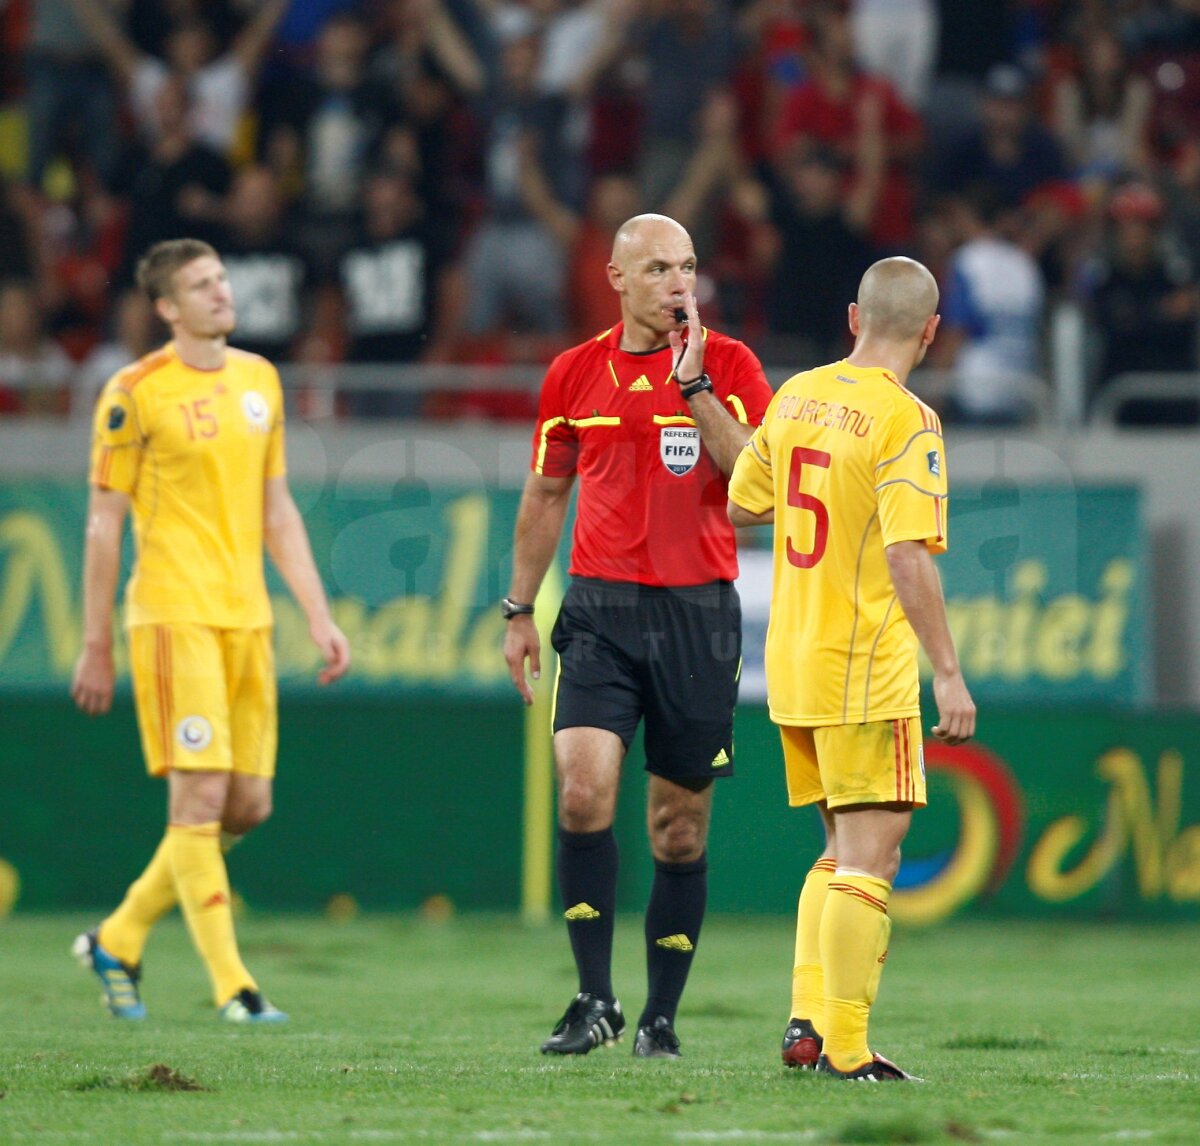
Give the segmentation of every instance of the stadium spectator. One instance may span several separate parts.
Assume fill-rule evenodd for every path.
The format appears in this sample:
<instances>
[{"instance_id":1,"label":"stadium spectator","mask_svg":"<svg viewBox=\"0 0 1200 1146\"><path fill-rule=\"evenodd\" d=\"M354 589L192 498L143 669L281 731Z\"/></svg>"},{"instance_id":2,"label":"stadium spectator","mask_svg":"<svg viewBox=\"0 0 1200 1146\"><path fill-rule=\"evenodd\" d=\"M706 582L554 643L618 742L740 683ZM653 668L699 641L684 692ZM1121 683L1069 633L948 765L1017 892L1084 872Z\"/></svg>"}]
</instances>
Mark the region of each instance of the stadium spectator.
<instances>
[{"instance_id":1,"label":"stadium spectator","mask_svg":"<svg viewBox=\"0 0 1200 1146\"><path fill-rule=\"evenodd\" d=\"M33 285L27 282L11 281L0 284L0 413L63 414L67 411L73 366L70 358L60 345L44 333L44 321Z\"/></svg>"},{"instance_id":2,"label":"stadium spectator","mask_svg":"<svg viewBox=\"0 0 1200 1146\"><path fill-rule=\"evenodd\" d=\"M997 206L989 188L977 188L970 194L945 200L941 205L959 244L950 259L941 305L942 319L936 361L954 372L954 391L945 411L946 420L979 425L1014 425L1027 421L1032 411L1028 389L1038 370L1045 292L1041 271L1032 256L996 230Z\"/></svg>"},{"instance_id":3,"label":"stadium spectator","mask_svg":"<svg viewBox=\"0 0 1200 1146\"><path fill-rule=\"evenodd\" d=\"M582 210L587 197L587 185L592 174L588 152L591 139L592 103L596 87L607 70L628 46L628 35L637 14L636 0L536 0L533 6L537 14L541 49L536 86L542 95L560 103L562 117L560 162L565 168L556 179L566 202L574 209Z\"/></svg>"},{"instance_id":4,"label":"stadium spectator","mask_svg":"<svg viewBox=\"0 0 1200 1146\"><path fill-rule=\"evenodd\" d=\"M959 194L974 186L987 186L1004 207L1016 207L1042 184L1063 179L1067 173L1060 147L1053 135L1036 120L1031 102L1030 81L1024 72L1012 64L999 64L988 70L978 121L964 137L943 140L941 154L935 155L930 184L940 192Z\"/></svg>"},{"instance_id":5,"label":"stadium spectator","mask_svg":"<svg viewBox=\"0 0 1200 1146\"><path fill-rule=\"evenodd\" d=\"M101 0L71 0L77 13L127 91L133 115L141 134L152 142L160 133L157 94L173 73L187 83L196 138L226 156L233 150L244 111L249 107L257 72L289 0L264 0L257 13L236 36L229 51L219 56L215 31L199 13L172 25L164 40L165 59L149 55L135 44Z\"/></svg>"},{"instance_id":6,"label":"stadium spectator","mask_svg":"<svg viewBox=\"0 0 1200 1146\"><path fill-rule=\"evenodd\" d=\"M138 279L174 336L168 345L114 376L96 403L85 552L83 646L72 677L71 698L89 716L108 712L114 691L113 612L126 514L131 510L139 544L136 570L126 590L126 613L135 700L147 770L168 780L167 829L153 859L114 912L75 940L74 955L100 978L109 1012L119 1020L141 1020L146 1012L138 991L143 947L155 922L178 902L211 980L219 1019L233 1023L275 1024L288 1017L268 1002L238 953L224 851L270 815L277 739L271 608L263 575L264 546L301 608L322 661L319 682L332 683L349 668L349 644L332 619L301 516L288 489L285 471L283 396L274 366L226 346L236 320L232 297L215 250L193 239L153 247L139 265ZM139 480L143 465L154 468L154 480Z\"/></svg>"},{"instance_id":7,"label":"stadium spectator","mask_svg":"<svg viewBox=\"0 0 1200 1146\"><path fill-rule=\"evenodd\" d=\"M939 16L935 0L849 0L856 60L866 71L886 78L891 82L901 99L911 108L921 111L926 106L939 39Z\"/></svg>"},{"instance_id":8,"label":"stadium spectator","mask_svg":"<svg viewBox=\"0 0 1200 1146\"><path fill-rule=\"evenodd\" d=\"M869 229L870 239L877 249L896 249L910 242L913 236L915 187L913 166L922 138L921 120L905 105L887 80L861 71L855 62L849 18L839 5L824 4L816 10L810 75L792 94L783 108L775 139L775 160L822 146L844 162L848 187L871 175L859 169L866 155L870 164L881 149L885 158L883 179Z\"/></svg>"},{"instance_id":9,"label":"stadium spectator","mask_svg":"<svg viewBox=\"0 0 1200 1146\"><path fill-rule=\"evenodd\" d=\"M610 328L620 316L619 303L603 271L611 254L614 238L622 223L636 214L639 202L637 183L631 176L612 174L597 178L592 184L587 208L571 247L568 293L572 310L571 319L572 335L578 342Z\"/></svg>"},{"instance_id":10,"label":"stadium spectator","mask_svg":"<svg viewBox=\"0 0 1200 1146\"><path fill-rule=\"evenodd\" d=\"M655 210L668 210L666 205L705 130L704 120L714 99L726 94L735 67L735 40L726 0L665 0L650 9L649 17L642 26L634 25L626 42L638 44L646 65L641 100L644 109L638 158L637 175L643 204ZM692 220L690 226L697 229L702 220ZM712 242L700 241L703 248Z\"/></svg>"},{"instance_id":11,"label":"stadium spectator","mask_svg":"<svg viewBox=\"0 0 1200 1146\"><path fill-rule=\"evenodd\" d=\"M30 220L37 217L39 205L37 196L32 196L23 188L8 181L0 173L0 283L15 279L29 279L33 273L34 262Z\"/></svg>"},{"instance_id":12,"label":"stadium spectator","mask_svg":"<svg viewBox=\"0 0 1200 1146\"><path fill-rule=\"evenodd\" d=\"M31 187L42 191L48 166L57 155L68 154L86 159L94 176L107 185L115 174L118 150L118 136L116 128L117 99L102 57L77 17L71 0L39 0L31 5L31 23L24 61L28 123L28 157L26 178Z\"/></svg>"},{"instance_id":13,"label":"stadium spectator","mask_svg":"<svg viewBox=\"0 0 1200 1146\"><path fill-rule=\"evenodd\" d=\"M1088 256L1095 221L1088 195L1082 186L1070 180L1045 184L1028 197L1015 221L1014 240L1035 259L1041 271L1049 300L1072 296L1075 292L1081 267Z\"/></svg>"},{"instance_id":14,"label":"stadium spectator","mask_svg":"<svg viewBox=\"0 0 1200 1146\"><path fill-rule=\"evenodd\" d=\"M428 213L410 176L378 172L369 177L364 188L361 230L338 261L338 285L343 300L348 343L347 360L360 363L411 363L423 357L442 357L436 346L438 322L446 295L457 287L459 280L451 266L448 229ZM376 392L347 395L347 407L359 415L409 416L419 411L421 394L410 391L398 393Z\"/></svg>"},{"instance_id":15,"label":"stadium spectator","mask_svg":"<svg viewBox=\"0 0 1200 1146\"><path fill-rule=\"evenodd\" d=\"M116 201L93 179L81 179L74 184L71 198L41 201L34 231L39 301L49 328L73 358L81 358L98 339L111 301L110 285L122 259L126 220Z\"/></svg>"},{"instance_id":16,"label":"stadium spectator","mask_svg":"<svg viewBox=\"0 0 1200 1146\"><path fill-rule=\"evenodd\" d=\"M70 411L73 417L90 415L101 388L115 373L146 355L164 340L165 330L143 290L131 286L120 293L113 309L109 337L93 348L75 372Z\"/></svg>"},{"instance_id":17,"label":"stadium spectator","mask_svg":"<svg viewBox=\"0 0 1200 1146\"><path fill-rule=\"evenodd\" d=\"M559 336L566 328L565 296L566 248L546 215L552 204L562 202L562 193L555 183L560 124L559 107L539 94L535 85L540 55L537 37L524 34L503 46L501 73L489 95L485 150L486 208L465 252L465 269L471 303L464 321L466 333L477 339L504 330Z\"/></svg>"},{"instance_id":18,"label":"stadium spectator","mask_svg":"<svg viewBox=\"0 0 1200 1146\"><path fill-rule=\"evenodd\" d=\"M222 203L231 186L231 169L224 155L196 137L187 85L183 78L172 73L160 87L155 98L159 130L155 139L135 141L121 166L121 174L116 185L128 206L128 224L121 282L132 283L136 257L156 243L184 233L210 242L219 238Z\"/></svg>"},{"instance_id":19,"label":"stadium spectator","mask_svg":"<svg viewBox=\"0 0 1200 1146\"><path fill-rule=\"evenodd\" d=\"M274 360L286 359L303 329L308 289L314 285L315 272L297 240L277 177L271 169L262 165L243 168L236 174L221 213L223 224L223 261L238 310L238 346Z\"/></svg>"},{"instance_id":20,"label":"stadium spectator","mask_svg":"<svg viewBox=\"0 0 1200 1146\"><path fill-rule=\"evenodd\" d=\"M868 235L883 176L882 163L860 165L854 185L846 193L843 166L828 150L816 149L783 157L775 165L769 188L770 243L765 252L769 260L765 305L771 361L814 363L837 358L846 351L846 305L872 256ZM796 268L821 267L821 274L800 276Z\"/></svg>"},{"instance_id":21,"label":"stadium spectator","mask_svg":"<svg viewBox=\"0 0 1200 1146\"><path fill-rule=\"evenodd\" d=\"M1148 185L1133 182L1116 189L1108 204L1109 234L1106 254L1089 272L1091 313L1104 348L1100 370L1101 388L1123 373L1151 371L1191 372L1197 369L1197 322L1200 317L1200 296L1195 271L1186 256L1166 232L1163 199ZM1193 400L1149 401L1129 401L1118 414L1123 425L1197 423L1197 404Z\"/></svg>"},{"instance_id":22,"label":"stadium spectator","mask_svg":"<svg viewBox=\"0 0 1200 1146\"><path fill-rule=\"evenodd\" d=\"M369 31L361 19L352 13L337 13L326 22L318 35L313 68L270 91L263 106L261 155L285 189L297 186L302 190L305 244L323 268L330 268L351 234L363 180L390 127L400 118L387 85L368 76Z\"/></svg>"},{"instance_id":23,"label":"stadium spectator","mask_svg":"<svg viewBox=\"0 0 1200 1146\"><path fill-rule=\"evenodd\" d=\"M554 360L542 387L531 469L518 511L510 592L501 605L508 626L503 649L512 679L526 704L534 700L526 675L540 672L540 640L532 616L540 585L559 543L576 474L580 489L570 568L572 576L552 637L559 656L554 742L559 790L558 876L580 989L541 1050L549 1054L581 1054L620 1037L626 1023L612 986L611 961L618 856L612 828L623 759L644 716L648 780L648 821L656 872L644 923L650 992L638 1022L634 1056L679 1058L675 1015L698 941L707 895L706 841L714 778L730 774L740 643L734 536L723 509L726 476L771 396L759 362L744 345L700 325L695 297L696 261L690 237L675 221L644 214L627 221L616 235L607 277L620 299L622 321L601 339L592 338Z\"/></svg>"},{"instance_id":24,"label":"stadium spectator","mask_svg":"<svg viewBox=\"0 0 1200 1146\"><path fill-rule=\"evenodd\" d=\"M1079 180L1104 187L1126 173L1148 170L1147 136L1153 95L1147 80L1130 69L1117 36L1107 29L1095 29L1086 35L1081 46L1078 72L1061 77L1054 90L1053 126L1065 156Z\"/></svg>"},{"instance_id":25,"label":"stadium spectator","mask_svg":"<svg viewBox=\"0 0 1200 1146\"><path fill-rule=\"evenodd\" d=\"M394 105L402 110L405 132L415 135L418 168L406 167L419 177L421 195L431 210L448 218L463 216L474 190L469 184L470 155L478 149L475 124L468 110L468 101L480 99L488 84L488 72L477 50L442 0L394 0L385 7L382 26L384 41L371 58L370 78L388 85ZM385 140L380 165L406 168L405 156L398 162L394 151L408 149L402 133L392 131Z\"/></svg>"},{"instance_id":26,"label":"stadium spectator","mask_svg":"<svg viewBox=\"0 0 1200 1146\"><path fill-rule=\"evenodd\" d=\"M869 1049L868 1023L887 953L891 927L888 904L914 809L926 805L917 657L918 641L933 665L938 740L955 745L974 735L976 711L961 672L932 555L946 550L944 511L947 487L942 439L935 413L904 388L938 331L938 290L930 271L909 259L887 259L865 273L848 318L856 344L847 359L791 378L778 393L736 465L730 482L728 515L735 526L774 523L776 555L766 656L771 717L781 728L789 804L818 806L827 844L804 882L798 906L791 1009L781 1048L785 1066L815 1069L839 1079L877 1082L910 1080L910 1075ZM858 425L868 424L870 433L851 432L848 401Z\"/></svg>"}]
</instances>

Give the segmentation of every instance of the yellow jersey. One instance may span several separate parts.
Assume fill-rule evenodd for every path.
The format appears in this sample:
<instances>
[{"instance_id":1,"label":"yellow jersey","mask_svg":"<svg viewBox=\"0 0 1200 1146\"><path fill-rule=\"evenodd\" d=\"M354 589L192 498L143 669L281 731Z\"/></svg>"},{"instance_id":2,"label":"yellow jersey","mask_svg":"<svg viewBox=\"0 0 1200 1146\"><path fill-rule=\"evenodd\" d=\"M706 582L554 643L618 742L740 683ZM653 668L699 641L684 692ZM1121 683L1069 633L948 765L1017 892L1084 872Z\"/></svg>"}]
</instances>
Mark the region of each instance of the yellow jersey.
<instances>
[{"instance_id":1,"label":"yellow jersey","mask_svg":"<svg viewBox=\"0 0 1200 1146\"><path fill-rule=\"evenodd\" d=\"M802 726L847 725L919 715L917 639L897 599L886 560L885 547L899 541L920 540L936 553L946 549L947 478L940 423L935 413L883 369L855 367L845 360L791 377L776 393L762 423L738 458L729 487L729 499L753 514L774 508L773 588L765 657L770 713L775 723Z\"/></svg>"},{"instance_id":2,"label":"yellow jersey","mask_svg":"<svg viewBox=\"0 0 1200 1146\"><path fill-rule=\"evenodd\" d=\"M101 392L95 413L89 482L98 487L130 494L137 556L126 592L126 626L189 622L220 628L257 628L273 623L263 572L264 480L285 474L283 399L277 370L262 357L230 348L223 368L205 371L182 363L172 342L114 375Z\"/></svg>"}]
</instances>

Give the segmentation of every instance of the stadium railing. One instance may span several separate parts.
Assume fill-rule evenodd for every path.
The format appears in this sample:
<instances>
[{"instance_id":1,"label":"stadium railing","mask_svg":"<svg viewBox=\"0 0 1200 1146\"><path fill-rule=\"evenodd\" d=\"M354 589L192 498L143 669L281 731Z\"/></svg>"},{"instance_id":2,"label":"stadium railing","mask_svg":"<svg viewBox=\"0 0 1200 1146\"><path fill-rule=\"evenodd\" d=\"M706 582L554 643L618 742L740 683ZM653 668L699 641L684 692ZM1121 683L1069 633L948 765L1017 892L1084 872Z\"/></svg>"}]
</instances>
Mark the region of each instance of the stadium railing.
<instances>
[{"instance_id":1,"label":"stadium railing","mask_svg":"<svg viewBox=\"0 0 1200 1146\"><path fill-rule=\"evenodd\" d=\"M1122 407L1131 402L1176 402L1182 400L1200 401L1200 371L1185 372L1128 372L1116 376L1105 384L1091 404L1088 421L1091 427L1116 428Z\"/></svg>"}]
</instances>

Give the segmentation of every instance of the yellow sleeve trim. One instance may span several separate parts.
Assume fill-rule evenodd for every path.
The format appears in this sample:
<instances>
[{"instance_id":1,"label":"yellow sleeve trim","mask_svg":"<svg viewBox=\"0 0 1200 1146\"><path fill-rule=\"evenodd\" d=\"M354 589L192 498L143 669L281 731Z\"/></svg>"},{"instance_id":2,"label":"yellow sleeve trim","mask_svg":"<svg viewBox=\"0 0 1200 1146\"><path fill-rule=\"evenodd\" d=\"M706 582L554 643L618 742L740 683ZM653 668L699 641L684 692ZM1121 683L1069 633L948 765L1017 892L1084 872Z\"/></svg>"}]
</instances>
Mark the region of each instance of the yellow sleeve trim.
<instances>
[{"instance_id":1,"label":"yellow sleeve trim","mask_svg":"<svg viewBox=\"0 0 1200 1146\"><path fill-rule=\"evenodd\" d=\"M535 472L542 475L548 444L548 437L551 430L567 421L566 417L558 416L543 423L540 429L538 452L535 463Z\"/></svg>"},{"instance_id":2,"label":"yellow sleeve trim","mask_svg":"<svg viewBox=\"0 0 1200 1146\"><path fill-rule=\"evenodd\" d=\"M738 421L742 424L748 424L748 417L743 403L736 394L731 394L727 396L726 400L734 409Z\"/></svg>"},{"instance_id":3,"label":"yellow sleeve trim","mask_svg":"<svg viewBox=\"0 0 1200 1146\"><path fill-rule=\"evenodd\" d=\"M665 416L661 415L654 415L653 420L655 425L684 425L695 426L696 424L694 419L688 416L678 415Z\"/></svg>"},{"instance_id":4,"label":"yellow sleeve trim","mask_svg":"<svg viewBox=\"0 0 1200 1146\"><path fill-rule=\"evenodd\" d=\"M931 434L942 441L942 436L938 431L926 428L914 433L906 443L901 451L893 457L884 460L877 464L875 468L877 470L898 461L904 457L916 439L926 434Z\"/></svg>"}]
</instances>

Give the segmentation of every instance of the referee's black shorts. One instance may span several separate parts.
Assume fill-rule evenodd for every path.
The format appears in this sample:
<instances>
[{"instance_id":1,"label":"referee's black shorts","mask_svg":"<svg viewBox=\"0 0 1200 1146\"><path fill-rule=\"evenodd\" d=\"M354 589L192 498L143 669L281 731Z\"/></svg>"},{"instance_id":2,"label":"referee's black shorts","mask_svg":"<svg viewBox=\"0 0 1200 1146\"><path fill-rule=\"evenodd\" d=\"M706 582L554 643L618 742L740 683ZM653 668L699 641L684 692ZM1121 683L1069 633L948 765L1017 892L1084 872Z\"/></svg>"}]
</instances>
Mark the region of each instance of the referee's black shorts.
<instances>
[{"instance_id":1,"label":"referee's black shorts","mask_svg":"<svg viewBox=\"0 0 1200 1146\"><path fill-rule=\"evenodd\" d=\"M732 775L733 719L741 667L741 611L737 590L728 582L669 588L574 577L568 587L551 639L559 658L559 676L555 696L554 731L575 727L598 727L614 732L628 748L643 717L647 771L675 781Z\"/></svg>"}]
</instances>

